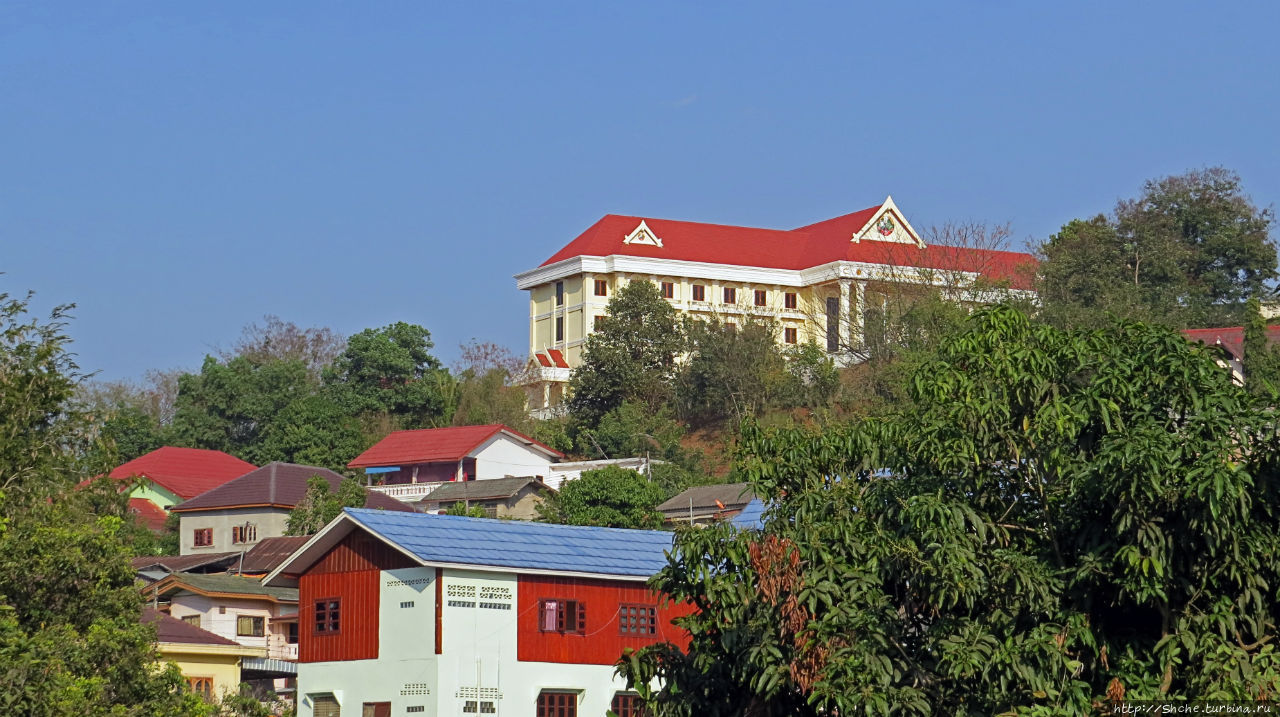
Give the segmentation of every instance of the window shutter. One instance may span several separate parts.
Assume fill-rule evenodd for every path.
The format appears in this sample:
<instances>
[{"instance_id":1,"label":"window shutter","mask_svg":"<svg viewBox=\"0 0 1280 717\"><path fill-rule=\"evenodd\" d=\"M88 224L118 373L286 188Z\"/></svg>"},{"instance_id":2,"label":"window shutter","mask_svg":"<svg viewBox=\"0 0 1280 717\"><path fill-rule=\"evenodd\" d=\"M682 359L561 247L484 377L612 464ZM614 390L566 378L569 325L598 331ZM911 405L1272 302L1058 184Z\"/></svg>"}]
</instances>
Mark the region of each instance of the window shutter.
<instances>
[{"instance_id":1,"label":"window shutter","mask_svg":"<svg viewBox=\"0 0 1280 717\"><path fill-rule=\"evenodd\" d=\"M581 633L579 634L585 633L585 603L580 601L576 602L577 608L577 617L576 632Z\"/></svg>"}]
</instances>

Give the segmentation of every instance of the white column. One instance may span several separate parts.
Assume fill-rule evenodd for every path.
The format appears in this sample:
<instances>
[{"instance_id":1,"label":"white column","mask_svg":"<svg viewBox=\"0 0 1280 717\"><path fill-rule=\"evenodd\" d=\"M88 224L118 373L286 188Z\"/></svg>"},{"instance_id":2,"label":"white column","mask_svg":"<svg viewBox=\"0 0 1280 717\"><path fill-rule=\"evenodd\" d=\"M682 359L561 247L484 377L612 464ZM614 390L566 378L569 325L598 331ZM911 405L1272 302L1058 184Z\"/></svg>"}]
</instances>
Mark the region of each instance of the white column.
<instances>
[{"instance_id":1,"label":"white column","mask_svg":"<svg viewBox=\"0 0 1280 717\"><path fill-rule=\"evenodd\" d=\"M862 346L865 342L865 329L864 322L865 300L865 294L866 282L862 281L854 282L855 299L854 304L854 314L852 324L853 331L852 342L854 346Z\"/></svg>"},{"instance_id":2,"label":"white column","mask_svg":"<svg viewBox=\"0 0 1280 717\"><path fill-rule=\"evenodd\" d=\"M852 287L852 281L848 279L841 279L839 283L839 313L837 325L837 330L842 340L841 343L848 343L851 337L852 321L852 315L850 309L850 298Z\"/></svg>"}]
</instances>

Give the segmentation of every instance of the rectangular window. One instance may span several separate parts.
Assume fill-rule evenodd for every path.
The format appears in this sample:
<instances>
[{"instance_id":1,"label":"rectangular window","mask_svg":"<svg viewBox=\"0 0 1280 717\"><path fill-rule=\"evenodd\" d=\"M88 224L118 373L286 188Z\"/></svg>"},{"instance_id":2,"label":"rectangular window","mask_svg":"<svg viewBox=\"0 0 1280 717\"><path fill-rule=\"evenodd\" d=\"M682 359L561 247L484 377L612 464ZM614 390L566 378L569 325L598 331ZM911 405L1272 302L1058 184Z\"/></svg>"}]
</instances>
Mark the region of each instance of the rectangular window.
<instances>
[{"instance_id":1,"label":"rectangular window","mask_svg":"<svg viewBox=\"0 0 1280 717\"><path fill-rule=\"evenodd\" d=\"M572 634L585 634L585 603L577 601L545 599L540 601L539 620L539 629L543 632L554 632Z\"/></svg>"},{"instance_id":2,"label":"rectangular window","mask_svg":"<svg viewBox=\"0 0 1280 717\"><path fill-rule=\"evenodd\" d=\"M784 342L787 344L796 344L798 339L798 332L796 328L784 328Z\"/></svg>"},{"instance_id":3,"label":"rectangular window","mask_svg":"<svg viewBox=\"0 0 1280 717\"><path fill-rule=\"evenodd\" d=\"M754 290L754 305L758 307L766 306L767 302L767 292L764 290Z\"/></svg>"},{"instance_id":4,"label":"rectangular window","mask_svg":"<svg viewBox=\"0 0 1280 717\"><path fill-rule=\"evenodd\" d=\"M737 327L736 322L725 322L725 329L730 332L736 332Z\"/></svg>"},{"instance_id":5,"label":"rectangular window","mask_svg":"<svg viewBox=\"0 0 1280 717\"><path fill-rule=\"evenodd\" d=\"M312 695L312 711L313 717L340 717L340 705L332 694L323 694L321 695Z\"/></svg>"},{"instance_id":6,"label":"rectangular window","mask_svg":"<svg viewBox=\"0 0 1280 717\"><path fill-rule=\"evenodd\" d=\"M244 526L232 526L232 543L246 543L256 541L256 525L247 523Z\"/></svg>"},{"instance_id":7,"label":"rectangular window","mask_svg":"<svg viewBox=\"0 0 1280 717\"><path fill-rule=\"evenodd\" d=\"M828 297L826 300L826 343L828 352L836 352L839 348L839 324L840 320L839 303L839 299L835 297Z\"/></svg>"},{"instance_id":8,"label":"rectangular window","mask_svg":"<svg viewBox=\"0 0 1280 717\"><path fill-rule=\"evenodd\" d=\"M699 302L705 301L705 285L695 284L692 287L692 301Z\"/></svg>"},{"instance_id":9,"label":"rectangular window","mask_svg":"<svg viewBox=\"0 0 1280 717\"><path fill-rule=\"evenodd\" d=\"M619 624L620 634L627 635L653 636L657 634L656 610L655 606L624 604L619 607Z\"/></svg>"},{"instance_id":10,"label":"rectangular window","mask_svg":"<svg viewBox=\"0 0 1280 717\"><path fill-rule=\"evenodd\" d=\"M542 691L537 698L536 717L577 717L577 693L571 692L552 692Z\"/></svg>"},{"instance_id":11,"label":"rectangular window","mask_svg":"<svg viewBox=\"0 0 1280 717\"><path fill-rule=\"evenodd\" d=\"M291 622L286 624L286 644L298 644L299 638L298 623L294 622Z\"/></svg>"},{"instance_id":12,"label":"rectangular window","mask_svg":"<svg viewBox=\"0 0 1280 717\"><path fill-rule=\"evenodd\" d=\"M616 693L611 704L611 711L618 717L645 717L647 713L639 696L633 693Z\"/></svg>"},{"instance_id":13,"label":"rectangular window","mask_svg":"<svg viewBox=\"0 0 1280 717\"><path fill-rule=\"evenodd\" d=\"M207 701L212 700L213 688L213 677L187 677L186 682L189 690L194 693L200 696Z\"/></svg>"},{"instance_id":14,"label":"rectangular window","mask_svg":"<svg viewBox=\"0 0 1280 717\"><path fill-rule=\"evenodd\" d=\"M365 702L362 706L362 717L391 717L391 702L379 702L375 703Z\"/></svg>"},{"instance_id":15,"label":"rectangular window","mask_svg":"<svg viewBox=\"0 0 1280 717\"><path fill-rule=\"evenodd\" d=\"M193 545L196 547L208 547L213 545L213 528L200 528L193 531Z\"/></svg>"},{"instance_id":16,"label":"rectangular window","mask_svg":"<svg viewBox=\"0 0 1280 717\"><path fill-rule=\"evenodd\" d=\"M674 299L674 286L673 282L661 282L661 294L664 299Z\"/></svg>"},{"instance_id":17,"label":"rectangular window","mask_svg":"<svg viewBox=\"0 0 1280 717\"><path fill-rule=\"evenodd\" d=\"M798 305L797 298L797 294L793 292L786 292L784 295L784 307L787 309L796 309Z\"/></svg>"},{"instance_id":18,"label":"rectangular window","mask_svg":"<svg viewBox=\"0 0 1280 717\"><path fill-rule=\"evenodd\" d=\"M601 315L597 315L593 317L593 330L599 331L603 325L605 316Z\"/></svg>"},{"instance_id":19,"label":"rectangular window","mask_svg":"<svg viewBox=\"0 0 1280 717\"><path fill-rule=\"evenodd\" d=\"M480 713L485 714L496 714L496 704L492 701L480 701Z\"/></svg>"},{"instance_id":20,"label":"rectangular window","mask_svg":"<svg viewBox=\"0 0 1280 717\"><path fill-rule=\"evenodd\" d=\"M555 282L555 306L561 306L564 302L564 287L563 282Z\"/></svg>"},{"instance_id":21,"label":"rectangular window","mask_svg":"<svg viewBox=\"0 0 1280 717\"><path fill-rule=\"evenodd\" d=\"M180 618L181 621L199 628L201 624L201 616L198 614L184 616Z\"/></svg>"},{"instance_id":22,"label":"rectangular window","mask_svg":"<svg viewBox=\"0 0 1280 717\"><path fill-rule=\"evenodd\" d=\"M595 296L607 296L607 280L598 279L594 281L594 290Z\"/></svg>"},{"instance_id":23,"label":"rectangular window","mask_svg":"<svg viewBox=\"0 0 1280 717\"><path fill-rule=\"evenodd\" d=\"M246 616L242 615L237 617L237 636L249 636L260 637L264 635L265 622L265 618L261 616Z\"/></svg>"},{"instance_id":24,"label":"rectangular window","mask_svg":"<svg viewBox=\"0 0 1280 717\"><path fill-rule=\"evenodd\" d=\"M723 287L723 304L736 304L736 289L731 287Z\"/></svg>"},{"instance_id":25,"label":"rectangular window","mask_svg":"<svg viewBox=\"0 0 1280 717\"><path fill-rule=\"evenodd\" d=\"M555 322L555 341L560 342L564 340L564 317L556 317Z\"/></svg>"},{"instance_id":26,"label":"rectangular window","mask_svg":"<svg viewBox=\"0 0 1280 717\"><path fill-rule=\"evenodd\" d=\"M315 602L315 634L320 635L337 634L340 630L340 598L327 598Z\"/></svg>"}]
</instances>

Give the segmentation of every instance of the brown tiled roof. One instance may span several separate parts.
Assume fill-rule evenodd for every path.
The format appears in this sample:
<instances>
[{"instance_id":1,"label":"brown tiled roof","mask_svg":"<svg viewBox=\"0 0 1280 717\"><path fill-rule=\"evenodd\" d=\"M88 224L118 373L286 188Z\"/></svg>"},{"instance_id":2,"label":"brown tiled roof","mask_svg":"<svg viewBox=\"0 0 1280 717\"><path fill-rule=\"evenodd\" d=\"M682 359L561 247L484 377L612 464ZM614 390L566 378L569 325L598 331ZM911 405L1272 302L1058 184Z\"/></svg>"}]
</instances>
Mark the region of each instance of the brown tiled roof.
<instances>
[{"instance_id":1,"label":"brown tiled roof","mask_svg":"<svg viewBox=\"0 0 1280 717\"><path fill-rule=\"evenodd\" d=\"M154 584L143 588L147 597L159 597L168 595L174 592L185 591L206 595L245 597L260 597L275 602L294 603L298 602L298 589L291 588L265 587L260 579L226 574L209 574L175 573Z\"/></svg>"},{"instance_id":2,"label":"brown tiled roof","mask_svg":"<svg viewBox=\"0 0 1280 717\"><path fill-rule=\"evenodd\" d=\"M717 499L729 510L741 509L755 497L749 483L732 483L698 486L689 488L672 498L657 506L656 510L665 514L678 514L682 511L690 511L690 502L694 511L718 510Z\"/></svg>"},{"instance_id":3,"label":"brown tiled roof","mask_svg":"<svg viewBox=\"0 0 1280 717\"><path fill-rule=\"evenodd\" d=\"M204 567L215 566L220 570L224 570L229 563L240 556L240 552L211 553L171 556L142 556L131 559L132 566L136 571L154 567L159 567L171 572L181 572Z\"/></svg>"},{"instance_id":4,"label":"brown tiled roof","mask_svg":"<svg viewBox=\"0 0 1280 717\"><path fill-rule=\"evenodd\" d=\"M309 540L311 536L287 536L263 539L246 552L242 567L238 562L231 567L242 573L247 574L269 573L277 567L294 552Z\"/></svg>"},{"instance_id":5,"label":"brown tiled roof","mask_svg":"<svg viewBox=\"0 0 1280 717\"><path fill-rule=\"evenodd\" d=\"M147 624L153 624L157 632L157 642L164 643L205 644L236 646L235 642L150 608L144 608L142 614L142 623Z\"/></svg>"},{"instance_id":6,"label":"brown tiled roof","mask_svg":"<svg viewBox=\"0 0 1280 717\"><path fill-rule=\"evenodd\" d=\"M341 475L325 468L287 463L274 462L239 477L171 508L171 512L183 512L224 509L234 507L260 506L293 509L305 495L308 479L317 475L325 479L333 491L337 491L343 479ZM375 491L367 491L366 508L400 511L414 511L412 507Z\"/></svg>"},{"instance_id":7,"label":"brown tiled roof","mask_svg":"<svg viewBox=\"0 0 1280 717\"><path fill-rule=\"evenodd\" d=\"M449 482L436 489L422 500L429 503L468 500L479 500L509 498L515 495L527 485L533 484L543 490L550 489L535 478L527 477L509 477L498 479L489 479L461 482Z\"/></svg>"}]
</instances>

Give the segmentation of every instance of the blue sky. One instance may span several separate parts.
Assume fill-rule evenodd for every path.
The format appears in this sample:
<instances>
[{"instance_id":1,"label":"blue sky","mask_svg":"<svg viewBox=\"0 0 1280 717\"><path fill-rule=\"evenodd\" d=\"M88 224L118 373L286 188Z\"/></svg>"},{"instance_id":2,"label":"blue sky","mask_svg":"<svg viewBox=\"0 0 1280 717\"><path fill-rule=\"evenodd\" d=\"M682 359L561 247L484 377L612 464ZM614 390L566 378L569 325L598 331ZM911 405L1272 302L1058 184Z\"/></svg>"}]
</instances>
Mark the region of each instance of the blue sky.
<instances>
[{"instance_id":1,"label":"blue sky","mask_svg":"<svg viewBox=\"0 0 1280 717\"><path fill-rule=\"evenodd\" d=\"M265 314L348 333L401 320L426 325L446 362L472 337L525 350L528 306L511 275L537 265L606 212L789 229L869 206L891 194L917 227L953 220L1010 222L1018 242L1041 240L1073 217L1096 214L1139 192L1145 179L1218 163L1238 171L1257 204L1279 199L1280 3L1075 2L801 3L336 3L8 2L0 14L0 292L38 291L37 307L78 302L72 333L82 366L109 379L139 377L147 368L191 368Z\"/></svg>"}]
</instances>

